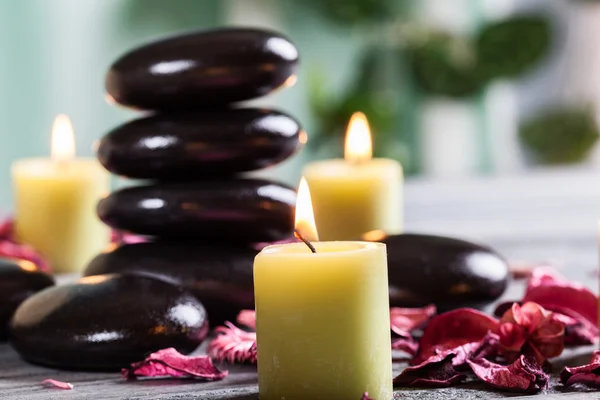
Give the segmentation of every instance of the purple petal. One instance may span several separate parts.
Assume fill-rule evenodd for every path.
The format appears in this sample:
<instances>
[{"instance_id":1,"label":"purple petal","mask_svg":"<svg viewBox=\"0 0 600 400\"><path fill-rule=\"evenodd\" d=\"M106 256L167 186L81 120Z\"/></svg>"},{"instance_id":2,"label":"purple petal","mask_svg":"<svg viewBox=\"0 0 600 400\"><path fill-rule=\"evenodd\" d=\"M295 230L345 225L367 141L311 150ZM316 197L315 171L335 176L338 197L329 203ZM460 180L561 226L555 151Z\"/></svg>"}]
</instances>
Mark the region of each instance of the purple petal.
<instances>
[{"instance_id":1,"label":"purple petal","mask_svg":"<svg viewBox=\"0 0 600 400\"><path fill-rule=\"evenodd\" d=\"M461 382L467 377L456 371L453 366L452 360L455 356L455 354L450 353L445 355L435 355L430 357L419 365L406 367L394 380L394 385L402 387L447 387Z\"/></svg>"},{"instance_id":2,"label":"purple petal","mask_svg":"<svg viewBox=\"0 0 600 400\"><path fill-rule=\"evenodd\" d=\"M578 383L580 383L593 388L600 388L600 351L594 351L590 364L577 367L565 367L560 375L560 380L563 385L568 386Z\"/></svg>"},{"instance_id":3,"label":"purple petal","mask_svg":"<svg viewBox=\"0 0 600 400\"><path fill-rule=\"evenodd\" d=\"M214 366L209 356L186 356L181 354L173 348L167 348L151 354L143 361L132 363L130 368L122 369L122 375L128 379L135 379L138 377L162 377L185 378L189 377L198 378L208 381L213 381L223 379L228 375L228 371L221 371Z\"/></svg>"},{"instance_id":4,"label":"purple petal","mask_svg":"<svg viewBox=\"0 0 600 400\"><path fill-rule=\"evenodd\" d=\"M494 363L482 358L475 360L466 360L474 374L487 384L498 389L510 391L529 393L533 393L547 387L549 376L544 372L539 364L532 358L527 358L521 355L515 362L507 366Z\"/></svg>"}]
</instances>

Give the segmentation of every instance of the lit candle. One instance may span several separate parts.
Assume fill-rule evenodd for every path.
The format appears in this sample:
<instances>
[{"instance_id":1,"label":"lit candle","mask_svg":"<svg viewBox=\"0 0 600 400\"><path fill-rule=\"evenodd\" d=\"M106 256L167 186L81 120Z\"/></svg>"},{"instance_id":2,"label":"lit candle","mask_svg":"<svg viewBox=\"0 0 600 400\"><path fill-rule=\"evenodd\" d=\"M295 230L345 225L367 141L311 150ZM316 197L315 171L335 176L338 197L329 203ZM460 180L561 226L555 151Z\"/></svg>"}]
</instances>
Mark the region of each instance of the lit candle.
<instances>
[{"instance_id":1,"label":"lit candle","mask_svg":"<svg viewBox=\"0 0 600 400\"><path fill-rule=\"evenodd\" d=\"M317 232L312 214L310 196L306 182L301 182L298 192L296 215L296 229L302 238L315 247L315 254L305 243L296 243L268 246L257 255L254 265L254 277L257 329L259 396L261 400L313 400L360 399L364 391L377 399L392 399L392 368L386 249L384 244L361 242L317 242Z\"/></svg>"},{"instance_id":2,"label":"lit candle","mask_svg":"<svg viewBox=\"0 0 600 400\"><path fill-rule=\"evenodd\" d=\"M109 230L97 218L95 210L99 198L109 192L109 176L95 159L75 158L75 146L73 130L69 118L64 115L58 115L53 125L51 145L51 158L36 158L19 160L12 165L12 173L15 201L15 228L18 239L32 246L45 256L50 263L54 272L62 273L82 270L90 259L105 248L109 240Z\"/></svg>"},{"instance_id":3,"label":"lit candle","mask_svg":"<svg viewBox=\"0 0 600 400\"><path fill-rule=\"evenodd\" d=\"M394 160L380 158L372 159L371 138L368 122L364 114L356 112L349 121L345 145L345 159L328 160L309 164L304 170L313 198L313 204L317 226L322 240L351 240L359 237L367 231L381 230L391 234L401 233L402 229L403 212L402 193L403 172L400 164Z\"/></svg>"}]
</instances>

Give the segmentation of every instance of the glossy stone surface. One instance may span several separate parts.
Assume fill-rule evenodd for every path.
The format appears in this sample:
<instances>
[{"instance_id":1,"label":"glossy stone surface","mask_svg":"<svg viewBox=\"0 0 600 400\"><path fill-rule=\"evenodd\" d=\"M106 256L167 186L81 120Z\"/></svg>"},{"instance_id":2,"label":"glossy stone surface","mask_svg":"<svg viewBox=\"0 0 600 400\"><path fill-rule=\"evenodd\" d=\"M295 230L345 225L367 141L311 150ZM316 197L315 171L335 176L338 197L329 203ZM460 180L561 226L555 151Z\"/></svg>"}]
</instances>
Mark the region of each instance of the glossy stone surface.
<instances>
[{"instance_id":1,"label":"glossy stone surface","mask_svg":"<svg viewBox=\"0 0 600 400\"><path fill-rule=\"evenodd\" d=\"M122 273L145 274L168 280L177 282L186 288L200 300L206 309L212 326L221 325L225 320L234 321L240 310L254 308L253 275L253 261L258 251L250 247L177 243L156 242L124 245L112 251L101 254L92 260L84 272L85 276L109 273Z\"/></svg>"},{"instance_id":2,"label":"glossy stone surface","mask_svg":"<svg viewBox=\"0 0 600 400\"><path fill-rule=\"evenodd\" d=\"M8 322L19 305L26 299L35 293L50 286L54 286L54 279L49 275L41 271L31 262L23 260L0 258L0 340L6 340Z\"/></svg>"},{"instance_id":3,"label":"glossy stone surface","mask_svg":"<svg viewBox=\"0 0 600 400\"><path fill-rule=\"evenodd\" d=\"M133 362L142 360L150 353L164 348L173 347L186 354L194 350L206 336L208 328L205 309L194 297L183 289L169 283L148 277L120 275L99 275L83 278L76 283L50 288L36 294L21 304L10 323L9 336L11 344L24 359L37 364L66 369L97 370L117 370Z\"/></svg>"},{"instance_id":4,"label":"glossy stone surface","mask_svg":"<svg viewBox=\"0 0 600 400\"><path fill-rule=\"evenodd\" d=\"M144 235L191 240L199 240L228 243L237 242L249 243L278 241L290 237L293 231L293 219L296 195L293 189L267 180L251 179L231 179L233 180L180 183L165 183L127 188L113 193L99 202L97 210L100 218L111 227Z\"/></svg>"},{"instance_id":5,"label":"glossy stone surface","mask_svg":"<svg viewBox=\"0 0 600 400\"><path fill-rule=\"evenodd\" d=\"M188 109L200 107L216 107L265 95L283 85L294 84L299 57L296 47L285 37L277 33L258 29L238 28L227 28L180 35L144 45L125 54L112 65L106 76L106 91L119 104L141 109L158 110Z\"/></svg>"},{"instance_id":6,"label":"glossy stone surface","mask_svg":"<svg viewBox=\"0 0 600 400\"><path fill-rule=\"evenodd\" d=\"M390 288L390 306L422 306L433 303L442 311L460 307L468 307L481 308L499 298L506 289L509 278L508 264L502 257L490 248L453 238L414 234L403 234L384 237L371 234L364 239L383 242L387 245Z\"/></svg>"},{"instance_id":7,"label":"glossy stone surface","mask_svg":"<svg viewBox=\"0 0 600 400\"><path fill-rule=\"evenodd\" d=\"M157 114L149 117L137 119L116 128L101 139L97 153L99 160L104 167L113 173L133 178L171 180L189 180L201 178L206 179L265 168L285 160L297 151L306 140L306 135L297 121L284 113L265 109L236 109L199 113Z\"/></svg>"}]
</instances>

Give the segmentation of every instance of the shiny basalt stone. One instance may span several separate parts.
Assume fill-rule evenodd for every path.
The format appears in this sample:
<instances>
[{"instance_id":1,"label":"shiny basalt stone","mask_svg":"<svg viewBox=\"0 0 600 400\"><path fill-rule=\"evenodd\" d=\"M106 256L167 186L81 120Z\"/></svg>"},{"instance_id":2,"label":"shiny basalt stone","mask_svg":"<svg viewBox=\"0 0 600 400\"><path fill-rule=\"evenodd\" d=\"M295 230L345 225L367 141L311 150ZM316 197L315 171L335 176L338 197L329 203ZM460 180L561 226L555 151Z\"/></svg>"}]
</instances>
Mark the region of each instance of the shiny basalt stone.
<instances>
[{"instance_id":1,"label":"shiny basalt stone","mask_svg":"<svg viewBox=\"0 0 600 400\"><path fill-rule=\"evenodd\" d=\"M306 140L306 135L297 121L284 113L265 109L233 109L208 112L161 114L134 120L118 127L102 138L97 151L98 159L105 168L116 174L134 178L146 179L177 180L210 179L269 167L286 159L296 152Z\"/></svg>"},{"instance_id":2,"label":"shiny basalt stone","mask_svg":"<svg viewBox=\"0 0 600 400\"><path fill-rule=\"evenodd\" d=\"M124 245L113 250L99 255L92 260L84 272L84 276L96 275L109 273L136 274L148 275L180 284L199 299L206 308L211 326L221 325L226 321L234 321L238 313L244 309L254 309L253 274L253 261L258 251L250 247L218 245L205 245L193 243L180 243L157 242Z\"/></svg>"},{"instance_id":3,"label":"shiny basalt stone","mask_svg":"<svg viewBox=\"0 0 600 400\"><path fill-rule=\"evenodd\" d=\"M54 285L54 279L49 275L39 270L34 264L27 260L23 260L0 258L0 340L5 340L7 335L7 329L9 321L17 307L26 299L37 292Z\"/></svg>"},{"instance_id":4,"label":"shiny basalt stone","mask_svg":"<svg viewBox=\"0 0 600 400\"><path fill-rule=\"evenodd\" d=\"M110 226L114 228L144 235L171 239L200 240L211 242L240 243L270 242L289 238L293 231L293 220L296 195L294 189L270 181L257 179L234 179L221 181L209 181L182 183L164 183L126 188L113 193L99 202L97 210L100 219Z\"/></svg>"},{"instance_id":5,"label":"shiny basalt stone","mask_svg":"<svg viewBox=\"0 0 600 400\"><path fill-rule=\"evenodd\" d=\"M117 370L133 362L143 360L149 353L172 346L184 354L190 353L203 341L208 331L208 323L205 310L198 300L182 288L166 282L148 277L127 275L97 275L84 278L75 283L46 289L29 298L18 307L10 323L9 336L10 343L24 359L33 363L58 368L88 370Z\"/></svg>"},{"instance_id":6,"label":"shiny basalt stone","mask_svg":"<svg viewBox=\"0 0 600 400\"><path fill-rule=\"evenodd\" d=\"M433 303L441 311L462 307L482 308L500 297L506 289L509 279L509 270L507 262L495 251L487 247L465 241L447 237L413 234L406 234L387 236L378 232L372 232L365 235L362 239L386 243L387 248L391 306L408 307L424 306Z\"/></svg>"},{"instance_id":7,"label":"shiny basalt stone","mask_svg":"<svg viewBox=\"0 0 600 400\"><path fill-rule=\"evenodd\" d=\"M163 110L197 109L197 107L215 107L263 96L284 85L294 84L299 58L298 51L290 40L278 33L253 28L229 28L185 34L150 43L126 53L111 66L106 77L106 90L111 99L122 105L140 109Z\"/></svg>"}]
</instances>

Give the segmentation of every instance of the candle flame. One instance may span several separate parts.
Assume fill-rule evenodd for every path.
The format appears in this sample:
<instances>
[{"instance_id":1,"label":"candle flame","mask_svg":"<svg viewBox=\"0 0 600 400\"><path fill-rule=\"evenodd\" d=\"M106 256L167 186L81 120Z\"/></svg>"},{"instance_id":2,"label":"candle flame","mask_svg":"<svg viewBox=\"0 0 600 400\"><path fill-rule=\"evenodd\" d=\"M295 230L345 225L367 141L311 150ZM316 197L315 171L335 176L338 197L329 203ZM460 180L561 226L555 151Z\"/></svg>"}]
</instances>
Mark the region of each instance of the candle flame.
<instances>
[{"instance_id":1,"label":"candle flame","mask_svg":"<svg viewBox=\"0 0 600 400\"><path fill-rule=\"evenodd\" d=\"M75 155L75 144L73 128L70 120L65 114L59 114L54 121L52 129L51 152L51 158L59 162L63 162L71 160Z\"/></svg>"},{"instance_id":2,"label":"candle flame","mask_svg":"<svg viewBox=\"0 0 600 400\"><path fill-rule=\"evenodd\" d=\"M309 188L306 180L303 176L298 187L295 221L295 228L307 241L318 241L318 237Z\"/></svg>"},{"instance_id":3,"label":"candle flame","mask_svg":"<svg viewBox=\"0 0 600 400\"><path fill-rule=\"evenodd\" d=\"M372 157L372 143L370 129L366 116L361 112L355 112L350 119L347 130L345 145L345 158L348 162L355 163L359 163L370 160Z\"/></svg>"}]
</instances>

